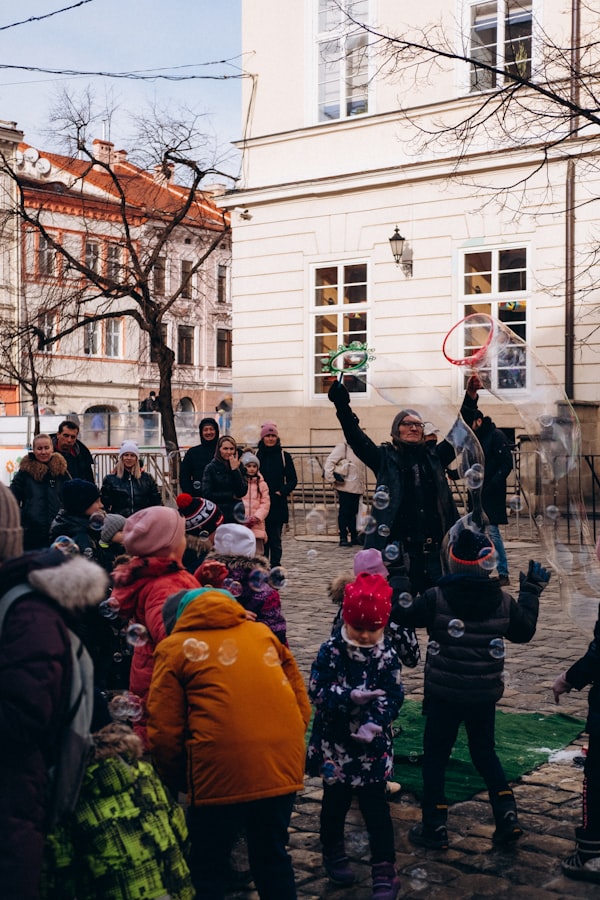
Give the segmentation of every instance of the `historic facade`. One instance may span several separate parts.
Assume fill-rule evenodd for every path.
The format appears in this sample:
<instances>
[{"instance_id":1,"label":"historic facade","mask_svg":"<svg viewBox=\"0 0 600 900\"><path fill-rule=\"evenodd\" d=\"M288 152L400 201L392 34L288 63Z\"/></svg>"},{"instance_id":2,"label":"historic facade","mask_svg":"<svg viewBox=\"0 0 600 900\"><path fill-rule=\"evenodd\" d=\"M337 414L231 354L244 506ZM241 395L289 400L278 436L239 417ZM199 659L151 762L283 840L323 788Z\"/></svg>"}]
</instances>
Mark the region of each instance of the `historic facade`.
<instances>
[{"instance_id":1,"label":"historic facade","mask_svg":"<svg viewBox=\"0 0 600 900\"><path fill-rule=\"evenodd\" d=\"M597 128L569 131L570 123L540 95L538 116L519 115L519 100L485 124L485 112L512 75L535 78L568 99L558 48L576 46L570 12L532 0L482 2L431 0L409 9L389 0L244 0L243 5L243 47L245 66L243 176L237 190L219 202L231 211L233 233L234 391L243 395L243 420L256 421L266 408L289 443L328 444L338 431L326 394L332 376L322 366L336 346L364 341L376 357L366 374L349 383L361 421L375 437L386 438L393 413L390 406L434 403L427 418L442 417L440 402L456 409L464 389L465 369L450 365L441 352L446 334L468 314L483 312L506 324L527 343L487 367L492 391L482 395L482 404L501 426L519 431L518 406L553 380L567 388L587 426L587 439L595 438L600 314L593 265L598 244L596 205L599 193ZM422 55L401 45L405 36L420 44L443 34L447 56ZM454 356L469 356L478 338L459 328ZM596 13L582 7L581 35L594 34ZM396 230L406 240L396 263L389 241ZM591 43L581 65L593 72ZM391 45L379 36L399 36L401 42ZM463 61L464 57L483 62L482 69ZM482 127L464 126L477 115ZM530 91L528 104L533 109L536 95Z\"/></svg>"}]
</instances>

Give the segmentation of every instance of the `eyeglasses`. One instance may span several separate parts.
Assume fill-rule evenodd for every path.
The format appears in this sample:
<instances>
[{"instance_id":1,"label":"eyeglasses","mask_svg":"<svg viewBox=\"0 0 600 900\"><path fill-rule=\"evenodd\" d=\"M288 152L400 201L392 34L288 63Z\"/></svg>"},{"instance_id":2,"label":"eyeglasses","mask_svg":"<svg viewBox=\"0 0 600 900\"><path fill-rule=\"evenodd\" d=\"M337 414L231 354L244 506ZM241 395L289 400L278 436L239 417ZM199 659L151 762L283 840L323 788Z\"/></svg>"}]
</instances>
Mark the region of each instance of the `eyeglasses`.
<instances>
[{"instance_id":1,"label":"eyeglasses","mask_svg":"<svg viewBox=\"0 0 600 900\"><path fill-rule=\"evenodd\" d=\"M402 421L399 423L401 427L402 426L409 428L422 429L424 428L424 422L406 421Z\"/></svg>"}]
</instances>

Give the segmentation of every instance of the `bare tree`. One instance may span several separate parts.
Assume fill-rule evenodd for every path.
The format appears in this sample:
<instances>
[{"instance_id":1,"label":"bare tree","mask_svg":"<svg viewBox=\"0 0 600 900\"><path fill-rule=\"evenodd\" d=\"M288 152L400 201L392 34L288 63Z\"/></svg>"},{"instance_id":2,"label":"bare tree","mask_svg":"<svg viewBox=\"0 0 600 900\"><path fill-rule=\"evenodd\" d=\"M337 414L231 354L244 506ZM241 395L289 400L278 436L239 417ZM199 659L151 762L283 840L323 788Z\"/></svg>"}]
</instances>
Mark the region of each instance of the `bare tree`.
<instances>
[{"instance_id":1,"label":"bare tree","mask_svg":"<svg viewBox=\"0 0 600 900\"><path fill-rule=\"evenodd\" d=\"M13 337L22 342L19 356L35 354L35 340L44 349L99 321L119 319L131 321L146 338L159 374L158 400L165 444L170 450L178 447L171 392L175 354L165 338L164 316L176 314L179 302L187 295L188 285L214 251L229 239L230 227L225 213L219 212L201 187L207 176L229 177L200 160L207 147L194 119L183 122L174 118L137 118L142 149L126 156L122 151L114 152L111 143L92 139L90 132L94 124L93 101L86 94L81 102L65 95L59 110L53 114L57 134L65 141L69 156L48 155L51 160L65 162L59 190L77 203L83 230L97 236L98 208L110 209L111 235L121 249L120 265L108 268L81 254L81 247L63 239L51 214L39 200L39 183L27 178L10 158L0 157L0 170L16 183L18 199L16 213L26 236L37 235L60 263L63 274L60 296L40 301L45 315L56 313L59 328L43 335L31 319ZM160 293L155 290L157 268L184 234L194 236L195 258L183 277L171 290L164 284ZM18 382L37 391L38 383L29 368L26 382ZM136 153L141 165L135 164Z\"/></svg>"}]
</instances>

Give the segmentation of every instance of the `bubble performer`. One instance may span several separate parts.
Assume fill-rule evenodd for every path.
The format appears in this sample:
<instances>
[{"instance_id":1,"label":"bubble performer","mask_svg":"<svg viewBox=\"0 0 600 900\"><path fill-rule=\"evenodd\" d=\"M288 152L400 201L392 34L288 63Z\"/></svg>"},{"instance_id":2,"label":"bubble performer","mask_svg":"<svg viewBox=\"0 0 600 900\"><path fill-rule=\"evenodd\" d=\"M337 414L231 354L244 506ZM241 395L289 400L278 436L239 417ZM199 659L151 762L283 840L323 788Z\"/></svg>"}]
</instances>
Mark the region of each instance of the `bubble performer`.
<instances>
[{"instance_id":1,"label":"bubble performer","mask_svg":"<svg viewBox=\"0 0 600 900\"><path fill-rule=\"evenodd\" d=\"M534 523L545 560L557 574L563 604L580 628L592 630L595 621L597 599L600 588L600 567L595 554L582 493L583 473L581 469L581 432L577 415L553 373L521 338L503 323L485 314L478 313L466 317L453 327L444 339L443 352L449 362L478 376L484 389L501 402L522 426L525 437L521 442L519 482L520 497ZM459 349L466 346L466 354Z\"/></svg>"},{"instance_id":2,"label":"bubble performer","mask_svg":"<svg viewBox=\"0 0 600 900\"><path fill-rule=\"evenodd\" d=\"M445 542L445 566L448 572L438 584L410 602L396 603L390 618L400 625L427 629L430 640L425 665L423 710L426 717L424 736L422 822L412 827L408 835L412 843L426 848L444 850L448 848L447 816L448 808L445 793L445 772L461 723L465 724L472 761L487 785L496 827L491 840L498 845L514 843L522 834L515 799L495 750L495 706L503 694L504 640L527 644L535 635L539 606L539 597L550 579L550 572L538 562L530 561L527 574L521 573L518 603L501 587L495 575L495 549L489 537L467 516L453 526Z\"/></svg>"}]
</instances>

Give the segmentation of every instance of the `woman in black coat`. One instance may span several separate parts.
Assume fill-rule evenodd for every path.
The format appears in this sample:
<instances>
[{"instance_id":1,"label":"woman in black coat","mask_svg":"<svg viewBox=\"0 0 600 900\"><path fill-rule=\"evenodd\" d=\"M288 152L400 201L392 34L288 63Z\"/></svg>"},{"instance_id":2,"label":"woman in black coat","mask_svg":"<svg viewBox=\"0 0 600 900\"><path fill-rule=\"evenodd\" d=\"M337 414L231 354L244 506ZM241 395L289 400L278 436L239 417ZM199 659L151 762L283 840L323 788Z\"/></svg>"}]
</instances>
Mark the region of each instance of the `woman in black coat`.
<instances>
[{"instance_id":1,"label":"woman in black coat","mask_svg":"<svg viewBox=\"0 0 600 900\"><path fill-rule=\"evenodd\" d=\"M204 470L201 493L203 497L212 501L219 507L223 515L225 523L243 522L245 518L245 512L241 498L247 493L248 487L245 471L238 458L236 440L226 435L219 438L214 457ZM241 507L236 517L236 508L239 504Z\"/></svg>"},{"instance_id":2,"label":"woman in black coat","mask_svg":"<svg viewBox=\"0 0 600 900\"><path fill-rule=\"evenodd\" d=\"M163 505L161 494L153 477L148 473L142 471L139 461L140 452L135 442L128 440L123 442L119 451L119 460L113 472L105 477L102 484L101 495L103 506L107 513L116 513L127 518L135 512L149 507Z\"/></svg>"},{"instance_id":3,"label":"woman in black coat","mask_svg":"<svg viewBox=\"0 0 600 900\"><path fill-rule=\"evenodd\" d=\"M51 524L62 506L62 490L64 485L70 478L67 468L67 464L62 454L54 452L50 435L40 434L33 439L32 450L21 461L20 466L11 483L10 488L17 500L21 509L21 518L24 534L24 550L33 550L47 547L51 544L50 533Z\"/></svg>"},{"instance_id":4,"label":"woman in black coat","mask_svg":"<svg viewBox=\"0 0 600 900\"><path fill-rule=\"evenodd\" d=\"M260 439L257 451L261 473L268 485L271 503L269 513L265 521L266 534L265 554L269 559L272 567L280 566L282 553L282 527L289 521L288 498L297 485L297 476L292 456L282 449L276 424L272 422L266 422L261 426Z\"/></svg>"},{"instance_id":5,"label":"woman in black coat","mask_svg":"<svg viewBox=\"0 0 600 900\"><path fill-rule=\"evenodd\" d=\"M409 578L410 586L402 587L415 595L433 586L442 575L440 552L444 535L459 517L444 470L456 455L453 447L446 440L437 444L424 440L424 424L416 410L404 409L397 413L392 423L391 432L392 441L377 445L363 431L350 405L350 397L345 385L335 381L329 391L329 398L334 404L346 440L358 458L376 474L378 485L385 485L389 491L388 503L374 505L371 512L376 526L365 538L365 548L373 546L382 551L391 576L398 570ZM397 541L399 553L392 562L386 548Z\"/></svg>"}]
</instances>

